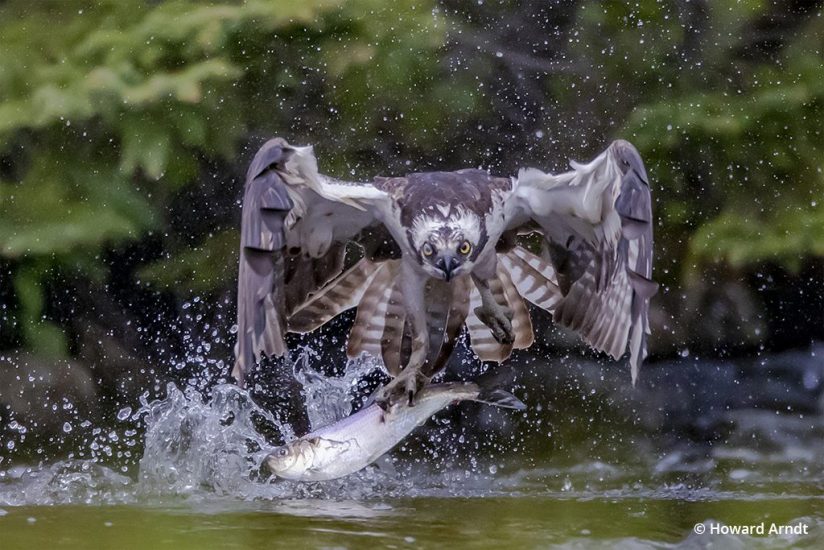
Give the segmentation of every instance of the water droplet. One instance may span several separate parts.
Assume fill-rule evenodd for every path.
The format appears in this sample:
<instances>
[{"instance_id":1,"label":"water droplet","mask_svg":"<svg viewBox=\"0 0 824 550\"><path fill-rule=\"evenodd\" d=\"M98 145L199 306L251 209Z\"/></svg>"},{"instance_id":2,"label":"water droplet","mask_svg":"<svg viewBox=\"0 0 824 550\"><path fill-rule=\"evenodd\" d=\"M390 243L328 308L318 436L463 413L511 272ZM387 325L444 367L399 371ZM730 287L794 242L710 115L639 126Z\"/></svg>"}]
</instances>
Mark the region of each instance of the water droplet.
<instances>
[{"instance_id":1,"label":"water droplet","mask_svg":"<svg viewBox=\"0 0 824 550\"><path fill-rule=\"evenodd\" d=\"M71 423L67 422L66 421L63 425L63 431L66 433L70 433L72 430L73 429Z\"/></svg>"},{"instance_id":2,"label":"water droplet","mask_svg":"<svg viewBox=\"0 0 824 550\"><path fill-rule=\"evenodd\" d=\"M119 410L117 414L117 418L120 422L125 420L131 415L132 411L131 407L127 406Z\"/></svg>"}]
</instances>

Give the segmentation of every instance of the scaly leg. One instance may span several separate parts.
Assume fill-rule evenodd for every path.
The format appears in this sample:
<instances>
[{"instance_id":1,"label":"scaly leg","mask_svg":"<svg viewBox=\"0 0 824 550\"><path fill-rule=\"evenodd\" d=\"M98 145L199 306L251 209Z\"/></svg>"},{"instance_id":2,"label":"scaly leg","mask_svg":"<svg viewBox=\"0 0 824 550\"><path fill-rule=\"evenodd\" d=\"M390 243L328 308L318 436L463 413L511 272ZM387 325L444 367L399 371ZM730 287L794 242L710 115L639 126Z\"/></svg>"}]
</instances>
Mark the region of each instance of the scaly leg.
<instances>
[{"instance_id":1,"label":"scaly leg","mask_svg":"<svg viewBox=\"0 0 824 550\"><path fill-rule=\"evenodd\" d=\"M472 278L481 295L482 305L474 309L475 314L491 331L493 336L498 343L508 345L514 343L514 335L511 321L513 317L513 313L511 309L498 303L495 299L493 294L490 288L488 280L480 277L473 273Z\"/></svg>"}]
</instances>

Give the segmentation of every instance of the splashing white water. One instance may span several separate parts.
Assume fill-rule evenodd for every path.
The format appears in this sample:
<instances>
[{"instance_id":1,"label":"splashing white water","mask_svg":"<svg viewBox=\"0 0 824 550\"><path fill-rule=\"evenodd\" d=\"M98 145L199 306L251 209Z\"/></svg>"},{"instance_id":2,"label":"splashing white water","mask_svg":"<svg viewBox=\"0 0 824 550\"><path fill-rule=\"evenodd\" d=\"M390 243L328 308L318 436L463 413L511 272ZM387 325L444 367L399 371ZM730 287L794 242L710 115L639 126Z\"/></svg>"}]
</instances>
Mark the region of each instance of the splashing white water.
<instances>
[{"instance_id":1,"label":"splashing white water","mask_svg":"<svg viewBox=\"0 0 824 550\"><path fill-rule=\"evenodd\" d=\"M0 505L17 506L34 505L79 504L116 504L131 503L136 500L131 479L90 460L65 460L37 468L25 467L15 467L0 473Z\"/></svg>"},{"instance_id":2,"label":"splashing white water","mask_svg":"<svg viewBox=\"0 0 824 550\"><path fill-rule=\"evenodd\" d=\"M278 423L272 415L256 406L247 392L233 385L225 384L215 387L210 401L205 401L199 392L190 387L182 392L172 384L168 384L166 399L151 402L137 413L145 415L146 432L144 453L139 464L139 481L143 492L188 495L204 490L214 493L253 497L258 484L253 483L254 474L269 445L263 436L255 429L253 415L259 415L282 431L288 437L292 435L288 427Z\"/></svg>"},{"instance_id":3,"label":"splashing white water","mask_svg":"<svg viewBox=\"0 0 824 550\"><path fill-rule=\"evenodd\" d=\"M333 423L351 414L352 410L352 401L361 388L361 382L364 377L380 367L379 363L373 359L365 358L354 360L349 362L342 377L326 377L309 365L309 353L303 353L295 363L294 376L303 387L306 409L310 424L313 430Z\"/></svg>"}]
</instances>

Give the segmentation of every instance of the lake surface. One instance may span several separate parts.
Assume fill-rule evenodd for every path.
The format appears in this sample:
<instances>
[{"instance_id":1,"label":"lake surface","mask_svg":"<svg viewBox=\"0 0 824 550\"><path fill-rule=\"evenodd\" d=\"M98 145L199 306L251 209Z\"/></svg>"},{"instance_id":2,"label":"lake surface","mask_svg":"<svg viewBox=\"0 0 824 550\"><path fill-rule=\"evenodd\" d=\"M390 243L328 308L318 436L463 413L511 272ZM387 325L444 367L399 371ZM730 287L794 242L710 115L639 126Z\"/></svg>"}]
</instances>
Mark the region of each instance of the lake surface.
<instances>
[{"instance_id":1,"label":"lake surface","mask_svg":"<svg viewBox=\"0 0 824 550\"><path fill-rule=\"evenodd\" d=\"M798 547L820 548L824 538L822 526L822 504L819 500L776 497L753 500L729 498L682 502L671 498L579 498L512 496L487 498L419 498L364 501L330 501L319 499L258 503L217 500L195 504L26 507L10 509L0 520L4 548L256 548L276 546L330 548L443 546L493 548L515 545L522 547L666 548L672 545L695 548L711 545L717 548ZM694 534L694 524L757 522L803 523L809 526L809 536L776 536L756 537Z\"/></svg>"},{"instance_id":2,"label":"lake surface","mask_svg":"<svg viewBox=\"0 0 824 550\"><path fill-rule=\"evenodd\" d=\"M643 427L641 421L615 421L628 406L637 417L652 414L637 410L635 402L602 404L590 399L579 409L548 401L533 406L524 416L464 402L443 413L374 466L341 480L307 484L271 480L259 466L270 445L260 427L278 423L236 387L218 385L209 401L192 389L183 392L169 385L165 397L118 413L122 425L107 432L85 422L73 422L69 435L76 439L52 443L50 458L19 457L0 471L0 548L199 548L256 548L276 546L327 548L391 547L454 547L667 548L821 548L824 543L824 426L820 413L749 409L730 412L735 421L721 437L705 439ZM727 529L764 524L765 534L728 534ZM769 534L772 525L807 531Z\"/></svg>"}]
</instances>

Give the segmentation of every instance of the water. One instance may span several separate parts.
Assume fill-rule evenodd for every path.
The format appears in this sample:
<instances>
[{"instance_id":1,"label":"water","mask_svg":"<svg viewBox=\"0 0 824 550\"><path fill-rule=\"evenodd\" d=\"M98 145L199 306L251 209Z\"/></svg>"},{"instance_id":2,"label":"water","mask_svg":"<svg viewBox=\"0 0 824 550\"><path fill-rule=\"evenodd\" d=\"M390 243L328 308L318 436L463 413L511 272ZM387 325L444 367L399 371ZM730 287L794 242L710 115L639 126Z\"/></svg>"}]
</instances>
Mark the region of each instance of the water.
<instances>
[{"instance_id":1,"label":"water","mask_svg":"<svg viewBox=\"0 0 824 550\"><path fill-rule=\"evenodd\" d=\"M259 466L275 436L292 438L291 430L253 402L247 393L231 385L217 385L207 400L196 388L168 385L163 399L146 399L132 410L121 408L115 417L124 426L105 435L107 441L123 442L138 424L143 435L142 453L136 468L123 467L114 455L73 452L72 457L8 467L0 473L0 548L256 548L276 545L325 548L374 546L395 547L438 547L446 545L499 548L504 545L573 548L752 548L820 547L824 542L824 439L808 436L824 432L821 414L786 414L754 409L729 411L736 423L722 439L688 444L683 436L667 443L658 431L642 431L637 423L598 422L581 410L569 410L561 423L557 404L534 405L524 416L472 404L460 404L439 416L390 455L365 470L341 480L307 484L272 479ZM328 379L304 364L297 374L306 389L313 426L349 413L359 380L372 367L363 365L342 378ZM717 532L735 525L802 526L808 534L736 535ZM599 433L598 441L576 444L568 434ZM67 437L84 429L78 421ZM616 401L608 412L622 409Z\"/></svg>"},{"instance_id":2,"label":"water","mask_svg":"<svg viewBox=\"0 0 824 550\"><path fill-rule=\"evenodd\" d=\"M442 499L428 498L369 503L338 501L299 501L251 503L216 503L197 510L183 506L145 506L18 508L2 517L4 548L257 548L277 546L300 548L387 547L443 547L447 545L478 548L525 547L600 548L700 548L712 542L716 548L759 548L820 547L823 530L820 520L807 516L795 520L811 524L812 534L806 537L699 536L692 533L693 524L707 517L726 517L735 522L765 515L762 504L744 501L730 501L705 503L645 500L602 500L588 501L539 498ZM771 517L783 520L798 504L778 501Z\"/></svg>"}]
</instances>

